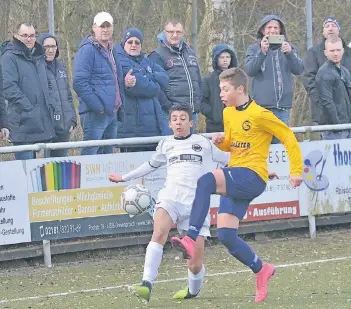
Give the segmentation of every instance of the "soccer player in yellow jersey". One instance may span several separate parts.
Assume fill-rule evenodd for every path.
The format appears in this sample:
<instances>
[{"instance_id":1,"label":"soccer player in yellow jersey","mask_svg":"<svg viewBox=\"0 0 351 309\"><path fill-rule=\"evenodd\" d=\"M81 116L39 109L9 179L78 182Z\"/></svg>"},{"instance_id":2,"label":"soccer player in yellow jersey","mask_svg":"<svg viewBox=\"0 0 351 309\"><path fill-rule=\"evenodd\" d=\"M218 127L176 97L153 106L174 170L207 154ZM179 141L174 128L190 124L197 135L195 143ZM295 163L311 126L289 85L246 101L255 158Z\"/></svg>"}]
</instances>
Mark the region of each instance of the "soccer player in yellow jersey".
<instances>
[{"instance_id":1,"label":"soccer player in yellow jersey","mask_svg":"<svg viewBox=\"0 0 351 309\"><path fill-rule=\"evenodd\" d=\"M219 149L230 152L230 161L227 168L218 169L199 178L190 218L189 229L186 236L182 238L172 237L171 242L176 249L182 252L187 259L192 258L194 254L195 243L199 233L210 207L210 194L217 194L221 195L217 221L217 234L219 239L228 250L231 255L250 268L256 275L256 293L255 302L261 302L267 297L269 280L273 276L275 269L273 265L264 262L254 253L249 245L237 235L240 220L244 217L250 202L264 192L268 178L267 159L272 138L276 136L286 148L290 162L290 183L295 189L302 183L302 157L299 145L291 129L281 121L271 112L259 106L248 96L248 78L244 71L238 68L231 68L220 74L220 95L223 103L227 106L224 110L224 134L215 134L212 139Z\"/></svg>"}]
</instances>

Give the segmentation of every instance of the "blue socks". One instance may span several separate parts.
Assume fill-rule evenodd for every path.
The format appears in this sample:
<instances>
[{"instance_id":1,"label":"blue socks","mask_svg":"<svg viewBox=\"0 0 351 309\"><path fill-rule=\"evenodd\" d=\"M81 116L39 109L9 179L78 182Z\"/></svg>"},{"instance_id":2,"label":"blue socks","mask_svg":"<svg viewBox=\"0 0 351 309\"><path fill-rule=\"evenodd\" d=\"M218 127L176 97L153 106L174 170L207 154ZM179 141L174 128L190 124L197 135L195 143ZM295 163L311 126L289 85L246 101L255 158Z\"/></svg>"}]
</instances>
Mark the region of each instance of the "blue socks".
<instances>
[{"instance_id":1,"label":"blue socks","mask_svg":"<svg viewBox=\"0 0 351 309\"><path fill-rule=\"evenodd\" d=\"M262 268L262 262L260 258L254 253L249 245L242 239L237 235L237 229L231 228L218 228L217 230L218 238L224 246L228 249L229 253L242 263L250 268L254 273L258 273Z\"/></svg>"},{"instance_id":2,"label":"blue socks","mask_svg":"<svg viewBox=\"0 0 351 309\"><path fill-rule=\"evenodd\" d=\"M189 229L187 235L191 238L196 241L200 231L208 214L210 206L210 200L211 194L216 194L216 179L212 173L207 173L202 176L198 179L196 193L191 212L189 224Z\"/></svg>"}]
</instances>

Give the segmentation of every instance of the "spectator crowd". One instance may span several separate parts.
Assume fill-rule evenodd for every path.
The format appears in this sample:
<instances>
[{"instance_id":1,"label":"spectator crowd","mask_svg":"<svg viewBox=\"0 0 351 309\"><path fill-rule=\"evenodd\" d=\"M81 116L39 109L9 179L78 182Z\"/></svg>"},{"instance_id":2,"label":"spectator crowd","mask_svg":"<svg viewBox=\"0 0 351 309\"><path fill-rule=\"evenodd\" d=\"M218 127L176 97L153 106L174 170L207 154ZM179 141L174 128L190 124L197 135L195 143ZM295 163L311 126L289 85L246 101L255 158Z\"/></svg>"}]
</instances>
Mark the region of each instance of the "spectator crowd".
<instances>
[{"instance_id":1,"label":"spectator crowd","mask_svg":"<svg viewBox=\"0 0 351 309\"><path fill-rule=\"evenodd\" d=\"M160 45L148 55L143 50L144 39L141 29L131 28L124 30L120 43L112 42L114 26L113 16L106 12L100 12L93 18L92 33L84 37L74 58L72 87L79 100L78 114L83 131L83 140L93 140L170 135L168 110L175 105L185 106L191 109L194 129L200 113L206 117L206 132L223 132L223 111L225 107L220 98L219 74L225 70L239 65L235 52L231 46L223 43L215 46L212 53L212 70L205 76L201 76L197 57L193 49L184 39L184 26L179 20L170 20L165 23L163 31L156 37ZM302 75L304 86L310 99L313 125L351 123L351 49L339 35L341 24L333 17L328 17L321 26L322 40L307 51L302 61L295 46L288 38L288 30L279 16L269 15L262 19L257 29L257 41L248 47L243 67L251 79L250 96L260 105L269 110L288 125L293 101L293 76ZM69 142L72 131L77 125L77 117L67 70L61 58L58 39L50 33L42 33L38 38L34 24L25 22L18 25L11 40L1 44L0 86L0 139L9 140L15 145L51 142ZM113 146L83 148L81 155L113 153ZM350 131L324 132L323 139L351 138ZM33 152L16 153L16 159L31 159L36 156ZM123 148L121 152L153 150L149 147ZM51 157L67 156L66 150L51 151ZM279 142L273 138L272 143Z\"/></svg>"}]
</instances>

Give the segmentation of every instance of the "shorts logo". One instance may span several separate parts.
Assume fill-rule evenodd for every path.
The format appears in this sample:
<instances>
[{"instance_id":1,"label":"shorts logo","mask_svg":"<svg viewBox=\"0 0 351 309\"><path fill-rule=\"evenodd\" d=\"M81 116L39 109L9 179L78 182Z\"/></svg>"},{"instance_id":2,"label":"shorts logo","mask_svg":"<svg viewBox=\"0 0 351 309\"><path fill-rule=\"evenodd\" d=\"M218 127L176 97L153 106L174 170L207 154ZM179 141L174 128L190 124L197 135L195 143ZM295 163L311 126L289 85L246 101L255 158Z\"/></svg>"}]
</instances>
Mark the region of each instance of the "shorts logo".
<instances>
[{"instance_id":1,"label":"shorts logo","mask_svg":"<svg viewBox=\"0 0 351 309\"><path fill-rule=\"evenodd\" d=\"M192 144L192 149L197 152L200 152L202 149L203 148L199 145L198 144L194 144L193 146Z\"/></svg>"},{"instance_id":2,"label":"shorts logo","mask_svg":"<svg viewBox=\"0 0 351 309\"><path fill-rule=\"evenodd\" d=\"M250 121L246 120L248 121L244 121L242 125L243 130L246 131L250 130L251 126L251 125Z\"/></svg>"}]
</instances>

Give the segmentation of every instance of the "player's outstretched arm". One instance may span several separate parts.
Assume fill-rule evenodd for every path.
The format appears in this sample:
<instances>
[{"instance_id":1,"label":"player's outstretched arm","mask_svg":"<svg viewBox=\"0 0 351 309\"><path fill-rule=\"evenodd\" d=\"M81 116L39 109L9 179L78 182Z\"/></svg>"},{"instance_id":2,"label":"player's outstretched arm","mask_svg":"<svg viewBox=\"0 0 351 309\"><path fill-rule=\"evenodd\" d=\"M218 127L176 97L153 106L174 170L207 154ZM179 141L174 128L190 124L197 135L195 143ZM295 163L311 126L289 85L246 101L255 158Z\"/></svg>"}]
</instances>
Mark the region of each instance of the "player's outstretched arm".
<instances>
[{"instance_id":1,"label":"player's outstretched arm","mask_svg":"<svg viewBox=\"0 0 351 309\"><path fill-rule=\"evenodd\" d=\"M126 174L122 176L123 175L115 174L110 174L108 177L111 182L113 182L118 183L140 178L149 174L156 170L159 167L155 167L151 165L150 166L150 162L145 162L137 168Z\"/></svg>"},{"instance_id":2,"label":"player's outstretched arm","mask_svg":"<svg viewBox=\"0 0 351 309\"><path fill-rule=\"evenodd\" d=\"M278 138L287 150L288 155L290 163L290 182L293 187L298 187L302 182L302 155L300 147L292 130L284 123L280 120L271 112L265 109L256 120L262 129L270 133Z\"/></svg>"},{"instance_id":3,"label":"player's outstretched arm","mask_svg":"<svg viewBox=\"0 0 351 309\"><path fill-rule=\"evenodd\" d=\"M158 145L156 149L156 151L152 156L149 161L144 163L137 168L122 176L123 175L115 174L109 174L108 179L112 182L117 182L115 183L129 181L135 179L145 176L153 172L160 167L165 164L166 164L166 158L163 153L162 151L162 147L164 140L161 140Z\"/></svg>"}]
</instances>

